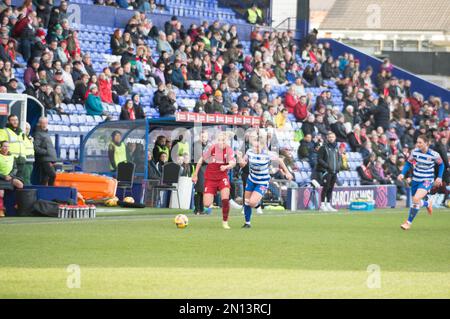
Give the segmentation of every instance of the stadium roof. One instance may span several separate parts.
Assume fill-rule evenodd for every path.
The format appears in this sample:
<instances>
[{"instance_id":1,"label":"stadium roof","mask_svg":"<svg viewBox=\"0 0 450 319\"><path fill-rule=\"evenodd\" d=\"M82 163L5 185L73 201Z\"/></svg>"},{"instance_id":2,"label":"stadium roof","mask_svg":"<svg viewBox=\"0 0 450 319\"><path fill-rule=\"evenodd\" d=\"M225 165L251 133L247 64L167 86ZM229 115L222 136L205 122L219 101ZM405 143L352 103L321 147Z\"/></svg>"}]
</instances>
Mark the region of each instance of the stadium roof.
<instances>
[{"instance_id":1,"label":"stadium roof","mask_svg":"<svg viewBox=\"0 0 450 319\"><path fill-rule=\"evenodd\" d=\"M425 1L421 0L336 0L320 27L323 30L378 30L401 31L433 31L450 32L450 1L446 0L429 0ZM373 23L376 19L377 10L379 10L379 27L374 26Z\"/></svg>"}]
</instances>

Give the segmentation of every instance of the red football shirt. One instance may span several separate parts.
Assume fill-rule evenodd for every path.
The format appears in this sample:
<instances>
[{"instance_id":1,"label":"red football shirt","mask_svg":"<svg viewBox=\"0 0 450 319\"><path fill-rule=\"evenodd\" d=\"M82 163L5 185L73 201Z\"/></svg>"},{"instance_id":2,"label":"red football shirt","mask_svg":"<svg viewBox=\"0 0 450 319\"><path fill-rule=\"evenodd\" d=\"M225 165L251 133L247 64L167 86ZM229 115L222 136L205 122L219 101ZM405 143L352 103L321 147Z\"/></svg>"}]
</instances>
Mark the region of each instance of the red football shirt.
<instances>
[{"instance_id":1,"label":"red football shirt","mask_svg":"<svg viewBox=\"0 0 450 319\"><path fill-rule=\"evenodd\" d=\"M229 165L230 161L234 160L234 152L230 146L226 146L225 148L221 149L214 143L203 155L203 160L208 164L206 168L205 175L205 179L216 180L221 180L228 177L227 171L221 171L220 168L223 165Z\"/></svg>"}]
</instances>

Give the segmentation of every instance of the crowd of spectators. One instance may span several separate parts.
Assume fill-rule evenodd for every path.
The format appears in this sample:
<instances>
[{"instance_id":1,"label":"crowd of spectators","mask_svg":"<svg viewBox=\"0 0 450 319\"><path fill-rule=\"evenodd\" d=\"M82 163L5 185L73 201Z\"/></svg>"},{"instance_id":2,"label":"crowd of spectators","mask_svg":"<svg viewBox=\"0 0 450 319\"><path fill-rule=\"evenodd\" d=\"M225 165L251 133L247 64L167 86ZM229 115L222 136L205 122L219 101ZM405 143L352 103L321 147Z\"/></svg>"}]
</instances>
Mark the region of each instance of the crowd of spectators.
<instances>
[{"instance_id":1,"label":"crowd of spectators","mask_svg":"<svg viewBox=\"0 0 450 319\"><path fill-rule=\"evenodd\" d=\"M194 108L194 112L260 116L265 128L292 129L289 118L294 118L301 127L297 133L301 142L298 152L300 159L308 160L314 168L316 152L328 131L333 131L342 145L348 144L353 152L359 152L363 158L363 163L358 170L363 184L394 184L396 175L413 147L418 135L424 133L434 137L434 147L444 159L448 178L448 159L450 106L448 102L432 96L426 99L419 93L411 91L411 81L394 78L392 65L387 58L378 71L370 67L362 69L358 60L350 53L335 58L330 43L317 43L317 29L303 39L300 45L294 41L294 32L267 31L255 26L250 36L250 54L246 55L235 25L219 22L184 25L175 15L159 29L142 12L136 11L123 30L117 29L111 36L111 53L121 58L98 74L94 71L89 54L81 52L77 30L70 27L67 17L67 2L62 1L58 6L53 6L49 0L39 0L35 11L31 0L26 0L22 6L15 8L8 4L10 0L3 0L1 4L0 92L24 92L40 100L48 112L63 112L60 105L68 102L84 104L89 115L107 115L103 103L119 103L119 96L131 96L135 84L154 88L153 107L159 110L160 116L170 116L187 109L178 105L175 88L187 90L193 81L203 81L205 93L200 96ZM122 107L120 119L129 120L145 118L139 95L133 95ZM16 58L19 53L27 63L23 84L14 78L14 67L21 67ZM330 82L335 84L342 94L344 109L340 109L334 102ZM122 5L138 9L144 6L154 7L154 1L125 1ZM305 88L321 88L321 92L317 97ZM274 88L286 87L286 94L276 94ZM114 5L112 1L100 0L97 4ZM404 185L398 184L399 194L404 194ZM147 43L150 38L157 42L152 48ZM340 147L345 159L346 147ZM232 98L233 93L239 95L236 101ZM159 59L153 59L155 50Z\"/></svg>"}]
</instances>

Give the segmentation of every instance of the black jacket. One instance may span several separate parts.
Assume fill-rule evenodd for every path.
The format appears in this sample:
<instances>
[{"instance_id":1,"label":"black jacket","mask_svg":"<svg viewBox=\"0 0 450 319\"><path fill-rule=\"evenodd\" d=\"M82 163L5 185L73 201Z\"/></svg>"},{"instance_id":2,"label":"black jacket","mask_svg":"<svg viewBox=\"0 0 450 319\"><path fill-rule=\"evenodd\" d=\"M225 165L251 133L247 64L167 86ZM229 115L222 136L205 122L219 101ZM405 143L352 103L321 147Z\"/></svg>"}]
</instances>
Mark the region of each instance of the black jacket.
<instances>
[{"instance_id":1,"label":"black jacket","mask_svg":"<svg viewBox=\"0 0 450 319\"><path fill-rule=\"evenodd\" d=\"M351 148L352 152L359 152L362 147L362 144L359 143L356 138L353 132L352 132L347 135L347 137L348 141ZM361 142L363 142L362 140L361 138Z\"/></svg>"},{"instance_id":2,"label":"black jacket","mask_svg":"<svg viewBox=\"0 0 450 319\"><path fill-rule=\"evenodd\" d=\"M335 174L338 173L341 167L342 159L340 155L338 150L337 143L331 144L327 142L319 149L318 153L317 172L327 172Z\"/></svg>"},{"instance_id":3,"label":"black jacket","mask_svg":"<svg viewBox=\"0 0 450 319\"><path fill-rule=\"evenodd\" d=\"M175 101L173 101L167 96L163 96L161 99L160 103L158 108L159 108L160 117L171 116L173 116L175 113L177 109L178 108L174 105Z\"/></svg>"},{"instance_id":4,"label":"black jacket","mask_svg":"<svg viewBox=\"0 0 450 319\"><path fill-rule=\"evenodd\" d=\"M158 181L161 177L162 171L161 172L158 168L162 167L161 166L160 164L157 168L157 164L152 160L148 161L148 170L149 170L148 174L149 174L148 178L151 179L158 179Z\"/></svg>"},{"instance_id":5,"label":"black jacket","mask_svg":"<svg viewBox=\"0 0 450 319\"><path fill-rule=\"evenodd\" d=\"M165 91L162 91L158 90L154 93L153 100L153 105L155 108L160 106L161 102L166 95Z\"/></svg>"},{"instance_id":6,"label":"black jacket","mask_svg":"<svg viewBox=\"0 0 450 319\"><path fill-rule=\"evenodd\" d=\"M322 77L325 79L330 79L335 76L333 68L333 65L327 62L326 62L322 65L321 69Z\"/></svg>"},{"instance_id":7,"label":"black jacket","mask_svg":"<svg viewBox=\"0 0 450 319\"><path fill-rule=\"evenodd\" d=\"M371 113L373 114L376 128L381 126L386 132L389 128L390 122L390 110L389 105L383 100L385 99L380 98L379 101L378 106L375 106L371 108Z\"/></svg>"},{"instance_id":8,"label":"black jacket","mask_svg":"<svg viewBox=\"0 0 450 319\"><path fill-rule=\"evenodd\" d=\"M336 138L338 142L346 142L347 138L347 134L346 134L344 125L340 122L337 122L330 125L331 130L336 134Z\"/></svg>"},{"instance_id":9,"label":"black jacket","mask_svg":"<svg viewBox=\"0 0 450 319\"><path fill-rule=\"evenodd\" d=\"M302 140L297 151L298 155L298 158L301 160L305 160L303 159L309 160L310 156L310 155L314 150L314 143L312 142L307 142L304 140Z\"/></svg>"},{"instance_id":10,"label":"black jacket","mask_svg":"<svg viewBox=\"0 0 450 319\"><path fill-rule=\"evenodd\" d=\"M313 137L315 130L315 124L313 123L308 122L304 122L302 125L301 129L304 135L311 134Z\"/></svg>"},{"instance_id":11,"label":"black jacket","mask_svg":"<svg viewBox=\"0 0 450 319\"><path fill-rule=\"evenodd\" d=\"M55 148L49 134L48 135L48 130L43 130L39 127L37 127L34 136L34 146L36 162L57 162L57 157Z\"/></svg>"},{"instance_id":12,"label":"black jacket","mask_svg":"<svg viewBox=\"0 0 450 319\"><path fill-rule=\"evenodd\" d=\"M260 92L263 88L263 84L262 80L260 76L254 72L253 72L249 81L247 85L247 88L249 92Z\"/></svg>"},{"instance_id":13,"label":"black jacket","mask_svg":"<svg viewBox=\"0 0 450 319\"><path fill-rule=\"evenodd\" d=\"M88 89L87 85L80 81L75 84L75 88L72 97L72 102L76 104L84 104L86 94Z\"/></svg>"}]
</instances>

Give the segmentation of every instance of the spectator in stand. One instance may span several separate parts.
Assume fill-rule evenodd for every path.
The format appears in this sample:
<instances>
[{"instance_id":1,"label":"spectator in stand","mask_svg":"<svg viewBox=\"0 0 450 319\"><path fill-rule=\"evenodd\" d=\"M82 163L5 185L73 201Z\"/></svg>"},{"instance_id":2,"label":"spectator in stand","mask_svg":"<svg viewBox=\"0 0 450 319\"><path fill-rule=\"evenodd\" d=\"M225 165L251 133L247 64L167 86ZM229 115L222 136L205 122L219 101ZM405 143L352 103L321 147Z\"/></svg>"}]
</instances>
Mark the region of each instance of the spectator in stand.
<instances>
[{"instance_id":1,"label":"spectator in stand","mask_svg":"<svg viewBox=\"0 0 450 319\"><path fill-rule=\"evenodd\" d=\"M104 115L104 109L100 98L98 94L99 94L98 88L97 85L93 84L89 87L89 91L88 96L85 103L86 114L89 115L100 115L98 116Z\"/></svg>"},{"instance_id":2,"label":"spectator in stand","mask_svg":"<svg viewBox=\"0 0 450 319\"><path fill-rule=\"evenodd\" d=\"M370 111L373 116L374 120L374 123L375 127L381 127L385 130L389 129L390 123L390 119L391 113L389 103L390 105L391 99L389 96L381 96L378 100L378 105L373 106Z\"/></svg>"},{"instance_id":3,"label":"spectator in stand","mask_svg":"<svg viewBox=\"0 0 450 319\"><path fill-rule=\"evenodd\" d=\"M132 100L127 100L121 110L120 116L120 120L135 120L144 119L145 117L143 110L140 106L136 107L134 103L134 99ZM139 95L134 95L137 96Z\"/></svg>"},{"instance_id":4,"label":"spectator in stand","mask_svg":"<svg viewBox=\"0 0 450 319\"><path fill-rule=\"evenodd\" d=\"M168 54L169 58L170 57L174 54L174 50L171 45L167 40L166 34L162 31L160 31L159 36L157 48L160 53L164 52Z\"/></svg>"},{"instance_id":5,"label":"spectator in stand","mask_svg":"<svg viewBox=\"0 0 450 319\"><path fill-rule=\"evenodd\" d=\"M38 70L40 63L39 59L38 58L34 58L29 60L28 67L25 71L24 74L24 82L26 86L28 86L33 82L39 79L37 75Z\"/></svg>"},{"instance_id":6,"label":"spectator in stand","mask_svg":"<svg viewBox=\"0 0 450 319\"><path fill-rule=\"evenodd\" d=\"M391 154L385 164L386 168L386 177L394 182L397 187L398 199L406 199L406 194L405 185L406 185L404 181L401 182L397 180L397 176L400 175L401 172L398 167L397 162L397 155Z\"/></svg>"},{"instance_id":7,"label":"spectator in stand","mask_svg":"<svg viewBox=\"0 0 450 319\"><path fill-rule=\"evenodd\" d=\"M262 63L258 63L255 67L251 75L250 80L247 86L248 91L251 92L259 92L262 90L263 86L262 77L263 67Z\"/></svg>"},{"instance_id":8,"label":"spectator in stand","mask_svg":"<svg viewBox=\"0 0 450 319\"><path fill-rule=\"evenodd\" d=\"M346 142L347 140L347 133L345 129L344 122L344 117L343 115L339 113L337 116L337 121L334 123L330 125L331 130L335 133L336 137L336 140L339 142Z\"/></svg>"},{"instance_id":9,"label":"spectator in stand","mask_svg":"<svg viewBox=\"0 0 450 319\"><path fill-rule=\"evenodd\" d=\"M310 134L306 134L300 143L297 153L299 161L300 160L304 160L309 161L310 157L310 154L314 152L314 143L312 140L312 135Z\"/></svg>"},{"instance_id":10,"label":"spectator in stand","mask_svg":"<svg viewBox=\"0 0 450 319\"><path fill-rule=\"evenodd\" d=\"M214 100L211 104L207 104L205 108L205 112L209 114L224 114L226 113L223 105L223 98L222 94L218 89L214 94Z\"/></svg>"},{"instance_id":11,"label":"spectator in stand","mask_svg":"<svg viewBox=\"0 0 450 319\"><path fill-rule=\"evenodd\" d=\"M81 78L77 81L75 83L75 87L74 92L72 98L72 102L76 104L84 104L87 95L89 90L88 85L90 77L87 73L83 74L82 74Z\"/></svg>"},{"instance_id":12,"label":"spectator in stand","mask_svg":"<svg viewBox=\"0 0 450 319\"><path fill-rule=\"evenodd\" d=\"M350 128L349 132L350 131L347 135L347 139L351 148L352 152L360 152L361 149L366 140L365 138L361 136L361 129L359 125L355 125L352 131Z\"/></svg>"},{"instance_id":13,"label":"spectator in stand","mask_svg":"<svg viewBox=\"0 0 450 319\"><path fill-rule=\"evenodd\" d=\"M170 91L165 95L161 96L159 103L159 109L160 117L163 117L174 116L175 112L178 110L178 106L176 100L176 95L174 91Z\"/></svg>"},{"instance_id":14,"label":"spectator in stand","mask_svg":"<svg viewBox=\"0 0 450 319\"><path fill-rule=\"evenodd\" d=\"M110 46L113 55L122 55L127 50L127 46L123 41L122 35L122 31L120 29L116 29L112 35L111 38L110 42Z\"/></svg>"},{"instance_id":15,"label":"spectator in stand","mask_svg":"<svg viewBox=\"0 0 450 319\"><path fill-rule=\"evenodd\" d=\"M274 72L279 85L286 85L289 83L286 77L286 62L282 61L275 67Z\"/></svg>"},{"instance_id":16,"label":"spectator in stand","mask_svg":"<svg viewBox=\"0 0 450 319\"><path fill-rule=\"evenodd\" d=\"M176 60L175 61L174 66L170 72L171 72L171 78L170 76L171 83L180 89L181 89L185 90L189 88L189 85L186 83L182 73L181 66L182 61L178 59Z\"/></svg>"},{"instance_id":17,"label":"spectator in stand","mask_svg":"<svg viewBox=\"0 0 450 319\"><path fill-rule=\"evenodd\" d=\"M377 180L373 176L371 168L372 164L369 158L366 158L361 165L357 167L357 171L361 181L361 185L375 185L377 184Z\"/></svg>"},{"instance_id":18,"label":"spectator in stand","mask_svg":"<svg viewBox=\"0 0 450 319\"><path fill-rule=\"evenodd\" d=\"M46 113L46 114L51 113L55 113L56 111L54 102L52 94L53 90L52 88L45 79L44 79L40 81L40 85L39 89L36 94L37 99L41 102L45 109Z\"/></svg>"},{"instance_id":19,"label":"spectator in stand","mask_svg":"<svg viewBox=\"0 0 450 319\"><path fill-rule=\"evenodd\" d=\"M52 8L52 1L48 0L37 0L36 3L36 9L37 17L40 18L41 22L43 28L47 29L48 27L51 12Z\"/></svg>"},{"instance_id":20,"label":"spectator in stand","mask_svg":"<svg viewBox=\"0 0 450 319\"><path fill-rule=\"evenodd\" d=\"M89 75L90 76L96 75L96 73L93 67L93 66L90 53L85 53L82 58L82 62L85 70ZM62 42L61 43L62 45Z\"/></svg>"},{"instance_id":21,"label":"spectator in stand","mask_svg":"<svg viewBox=\"0 0 450 319\"><path fill-rule=\"evenodd\" d=\"M111 72L109 68L104 68L102 73L100 74L98 78L98 82L99 96L102 102L106 103L111 104L113 103L112 90L112 85Z\"/></svg>"}]
</instances>

